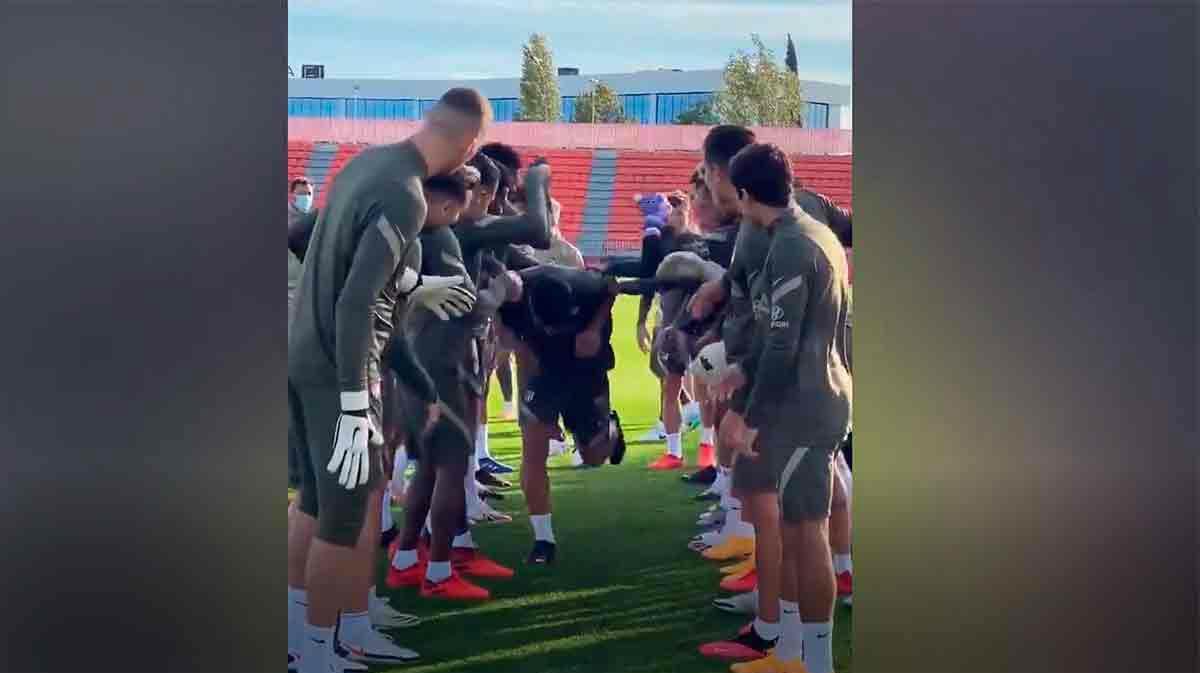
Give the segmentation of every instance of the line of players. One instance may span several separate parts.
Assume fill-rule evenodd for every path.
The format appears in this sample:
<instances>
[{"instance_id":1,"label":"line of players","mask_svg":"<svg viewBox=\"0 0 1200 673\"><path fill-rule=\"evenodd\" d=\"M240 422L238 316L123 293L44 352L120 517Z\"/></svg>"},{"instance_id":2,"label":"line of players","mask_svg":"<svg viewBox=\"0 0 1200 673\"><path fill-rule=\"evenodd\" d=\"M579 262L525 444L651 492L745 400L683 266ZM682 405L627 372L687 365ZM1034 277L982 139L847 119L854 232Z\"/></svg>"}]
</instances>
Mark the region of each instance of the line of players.
<instances>
[{"instance_id":1,"label":"line of players","mask_svg":"<svg viewBox=\"0 0 1200 673\"><path fill-rule=\"evenodd\" d=\"M831 673L834 592L849 603L851 591L850 536L850 302L848 262L844 248L852 244L850 215L823 196L795 185L787 157L772 145L756 144L753 132L733 125L712 128L704 143L704 160L693 177L690 194L652 195L639 200L647 222L640 261L615 266L616 272L643 278L631 291L643 295L636 334L662 384L662 432L667 452L648 466L655 471L681 469L684 463L680 440L682 383L691 375L691 397L700 407L702 430L697 463L702 468L684 481L710 484L699 500L720 500L697 521L705 531L688 544L706 559L737 562L725 568L721 587L735 595L713 601L718 610L755 617L731 639L702 645L704 656L733 661L736 673ZM651 338L644 325L655 293L660 305L659 328Z\"/></svg>"},{"instance_id":2,"label":"line of players","mask_svg":"<svg viewBox=\"0 0 1200 673\"><path fill-rule=\"evenodd\" d=\"M508 148L496 148L497 161L475 151L490 122L490 103L474 89L454 88L442 96L416 133L404 142L365 149L342 170L308 231L296 237L303 262L289 315L289 463L299 492L289 512L289 669L309 673L366 670L366 663L406 663L419 657L381 633L379 628L412 626L417 619L391 610L372 587L373 561L386 520L383 449L400 437L418 466L405 495L405 522L390 551L389 586L419 586L422 597L467 600L487 599L489 592L466 577L502 579L514 574L477 550L465 515L475 480L477 429L481 424L490 361L498 339L517 357L523 444L522 482L536 538L528 562L553 563L556 553L545 459L561 420L574 437L582 463L594 466L622 460L624 447L618 415L608 407L608 372L613 366L611 308L617 293L617 282L598 273L539 262L524 246L554 252L549 164L538 160L528 169L523 190L524 212L516 210L499 187L514 185L520 158Z\"/></svg>"},{"instance_id":3,"label":"line of players","mask_svg":"<svg viewBox=\"0 0 1200 673\"><path fill-rule=\"evenodd\" d=\"M586 464L618 463L625 451L618 417L609 407L607 372L613 368L611 307L620 287L611 276L542 264L515 246L551 247L549 166L537 161L526 174L524 214L493 202L503 169L481 155L465 167L489 122L489 103L473 89L453 89L443 96L418 133L403 143L366 150L343 170L310 237L291 319L289 339L289 451L299 474L298 505L289 516L289 667L308 672L363 670L365 662L404 662L418 656L379 633L376 627L410 625L414 620L380 605L370 580L383 515L384 371L395 372L395 408L419 467L406 496L404 529L392 549L389 586L419 585L423 597L486 599L489 593L463 576L506 578L513 572L480 554L471 538L466 515L494 330L517 358L521 397L523 483L536 539L528 561L551 564L555 553L545 461L561 417ZM834 453L848 432L850 390L845 341L849 310L845 255L832 231L793 205L790 165L778 148L755 144L747 129L717 127L705 142L705 184L718 208L733 221L724 237L729 271L703 284L675 323L687 360L708 337L700 358L713 398L728 406L719 425L722 460L757 529L758 617L734 643L764 655L743 670L802 670L829 671L832 599L823 607L825 573L832 584L827 527ZM667 256L654 275L667 292L696 280L695 270Z\"/></svg>"}]
</instances>

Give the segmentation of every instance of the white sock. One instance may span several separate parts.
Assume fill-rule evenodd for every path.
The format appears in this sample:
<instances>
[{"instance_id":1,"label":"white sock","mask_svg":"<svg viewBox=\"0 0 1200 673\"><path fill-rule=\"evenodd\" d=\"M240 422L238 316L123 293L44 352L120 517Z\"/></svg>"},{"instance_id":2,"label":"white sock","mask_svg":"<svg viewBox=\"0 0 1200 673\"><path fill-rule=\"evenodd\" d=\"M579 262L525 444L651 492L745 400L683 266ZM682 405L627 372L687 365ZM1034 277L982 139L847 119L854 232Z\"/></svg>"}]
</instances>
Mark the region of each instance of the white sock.
<instances>
[{"instance_id":1,"label":"white sock","mask_svg":"<svg viewBox=\"0 0 1200 673\"><path fill-rule=\"evenodd\" d=\"M667 453L670 455L678 458L682 458L682 454L681 437L680 433L672 433L666 435Z\"/></svg>"},{"instance_id":2,"label":"white sock","mask_svg":"<svg viewBox=\"0 0 1200 673\"><path fill-rule=\"evenodd\" d=\"M318 627L305 623L305 636L301 656L301 670L305 673L328 673L328 661L333 655L333 627Z\"/></svg>"},{"instance_id":3,"label":"white sock","mask_svg":"<svg viewBox=\"0 0 1200 673\"><path fill-rule=\"evenodd\" d=\"M531 515L530 519L534 532L535 540L555 543L551 520L551 514L546 514L542 515Z\"/></svg>"},{"instance_id":4,"label":"white sock","mask_svg":"<svg viewBox=\"0 0 1200 673\"><path fill-rule=\"evenodd\" d=\"M451 563L447 561L440 562L430 561L427 566L426 579L434 583L442 581L451 576Z\"/></svg>"},{"instance_id":5,"label":"white sock","mask_svg":"<svg viewBox=\"0 0 1200 673\"><path fill-rule=\"evenodd\" d=\"M371 628L369 611L357 612L347 612L343 611L340 616L340 625L338 637L341 642L360 646L364 643L367 633Z\"/></svg>"},{"instance_id":6,"label":"white sock","mask_svg":"<svg viewBox=\"0 0 1200 673\"><path fill-rule=\"evenodd\" d=\"M389 489L384 488L382 496L381 517L381 531L389 531L394 525L391 509L391 495Z\"/></svg>"},{"instance_id":7,"label":"white sock","mask_svg":"<svg viewBox=\"0 0 1200 673\"><path fill-rule=\"evenodd\" d=\"M465 532L454 537L452 543L452 548L469 549L476 549L476 544L473 539L470 529L468 528Z\"/></svg>"},{"instance_id":8,"label":"white sock","mask_svg":"<svg viewBox=\"0 0 1200 673\"><path fill-rule=\"evenodd\" d=\"M811 673L833 673L832 642L833 622L829 621L818 623L802 623L804 663L807 670Z\"/></svg>"},{"instance_id":9,"label":"white sock","mask_svg":"<svg viewBox=\"0 0 1200 673\"><path fill-rule=\"evenodd\" d=\"M377 594L377 586L373 585L370 588L368 595L369 602L369 606L376 606L386 604L386 600Z\"/></svg>"},{"instance_id":10,"label":"white sock","mask_svg":"<svg viewBox=\"0 0 1200 673\"><path fill-rule=\"evenodd\" d=\"M491 457L488 441L487 423L480 423L477 428L475 441L476 453L476 458L480 460Z\"/></svg>"},{"instance_id":11,"label":"white sock","mask_svg":"<svg viewBox=\"0 0 1200 673\"><path fill-rule=\"evenodd\" d=\"M754 621L753 627L759 636L767 640L773 640L779 637L780 633L780 626L779 622L772 623L763 621L760 617L756 617Z\"/></svg>"},{"instance_id":12,"label":"white sock","mask_svg":"<svg viewBox=\"0 0 1200 673\"><path fill-rule=\"evenodd\" d=\"M298 589L288 586L288 648L290 652L298 653L302 650L307 606L307 593L305 589Z\"/></svg>"},{"instance_id":13,"label":"white sock","mask_svg":"<svg viewBox=\"0 0 1200 673\"><path fill-rule=\"evenodd\" d=\"M776 648L775 655L781 662L803 658L803 631L797 602L781 600L781 619L780 623L781 631L780 640Z\"/></svg>"},{"instance_id":14,"label":"white sock","mask_svg":"<svg viewBox=\"0 0 1200 673\"><path fill-rule=\"evenodd\" d=\"M725 490L725 482L727 478L725 473L722 468L718 468L717 471L716 477L713 483L709 488L708 491L715 494L724 494Z\"/></svg>"},{"instance_id":15,"label":"white sock","mask_svg":"<svg viewBox=\"0 0 1200 673\"><path fill-rule=\"evenodd\" d=\"M715 443L715 429L710 426L702 427L701 442L702 443L711 445Z\"/></svg>"},{"instance_id":16,"label":"white sock","mask_svg":"<svg viewBox=\"0 0 1200 673\"><path fill-rule=\"evenodd\" d=\"M477 504L480 499L479 492L479 484L476 479L475 473L478 468L478 458L473 458L470 462L469 468L464 478L464 482L468 507L473 503Z\"/></svg>"},{"instance_id":17,"label":"white sock","mask_svg":"<svg viewBox=\"0 0 1200 673\"><path fill-rule=\"evenodd\" d=\"M415 565L418 561L418 557L416 549L405 550L403 549L397 549L391 561L391 566L397 570L405 570Z\"/></svg>"},{"instance_id":18,"label":"white sock","mask_svg":"<svg viewBox=\"0 0 1200 673\"><path fill-rule=\"evenodd\" d=\"M844 572L852 572L851 554L833 554L833 561L835 574L840 574Z\"/></svg>"}]
</instances>

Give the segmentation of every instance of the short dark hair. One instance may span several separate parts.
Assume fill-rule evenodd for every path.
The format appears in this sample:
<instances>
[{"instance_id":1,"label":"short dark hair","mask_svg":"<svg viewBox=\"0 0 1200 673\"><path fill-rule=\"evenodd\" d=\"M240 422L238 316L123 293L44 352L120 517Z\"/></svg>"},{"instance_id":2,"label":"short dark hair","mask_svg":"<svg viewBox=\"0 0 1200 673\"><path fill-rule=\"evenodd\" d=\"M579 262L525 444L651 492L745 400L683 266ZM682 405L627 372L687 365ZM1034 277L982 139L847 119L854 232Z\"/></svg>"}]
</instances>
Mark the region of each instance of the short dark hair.
<instances>
[{"instance_id":1,"label":"short dark hair","mask_svg":"<svg viewBox=\"0 0 1200 673\"><path fill-rule=\"evenodd\" d=\"M496 163L484 154L476 153L476 155L466 164L473 167L480 173L480 183L486 187L494 190L497 188L500 178L500 170Z\"/></svg>"},{"instance_id":2,"label":"short dark hair","mask_svg":"<svg viewBox=\"0 0 1200 673\"><path fill-rule=\"evenodd\" d=\"M552 327L560 326L570 319L570 309L573 292L570 284L560 278L550 277L546 277L531 285L529 299L531 311L546 325Z\"/></svg>"},{"instance_id":3,"label":"short dark hair","mask_svg":"<svg viewBox=\"0 0 1200 673\"><path fill-rule=\"evenodd\" d=\"M719 125L711 129L705 139L703 147L704 161L723 169L727 168L733 157L746 146L755 143L756 137L752 130L742 126L732 125Z\"/></svg>"},{"instance_id":4,"label":"short dark hair","mask_svg":"<svg viewBox=\"0 0 1200 673\"><path fill-rule=\"evenodd\" d=\"M294 192L298 185L305 185L311 187L311 183L308 178L302 176L300 177L296 177L290 180L289 185L289 192Z\"/></svg>"},{"instance_id":5,"label":"short dark hair","mask_svg":"<svg viewBox=\"0 0 1200 673\"><path fill-rule=\"evenodd\" d=\"M490 142L479 148L479 153L483 154L495 162L500 169L500 176L499 185L511 190L517 186L517 176L520 170L522 161L519 152L511 146L500 142Z\"/></svg>"},{"instance_id":6,"label":"short dark hair","mask_svg":"<svg viewBox=\"0 0 1200 673\"><path fill-rule=\"evenodd\" d=\"M454 110L472 119L478 119L491 118L491 105L487 98L475 89L464 87L455 87L446 91L438 101L438 105Z\"/></svg>"},{"instance_id":7,"label":"short dark hair","mask_svg":"<svg viewBox=\"0 0 1200 673\"><path fill-rule=\"evenodd\" d=\"M427 178L424 182L424 189L428 192L435 193L460 204L466 204L468 189L466 175L461 171L457 170L449 174L438 175Z\"/></svg>"},{"instance_id":8,"label":"short dark hair","mask_svg":"<svg viewBox=\"0 0 1200 673\"><path fill-rule=\"evenodd\" d=\"M786 154L776 145L767 143L750 145L739 151L730 162L730 179L735 188L746 191L757 201L771 207L787 207L791 202L793 176L790 162Z\"/></svg>"}]
</instances>

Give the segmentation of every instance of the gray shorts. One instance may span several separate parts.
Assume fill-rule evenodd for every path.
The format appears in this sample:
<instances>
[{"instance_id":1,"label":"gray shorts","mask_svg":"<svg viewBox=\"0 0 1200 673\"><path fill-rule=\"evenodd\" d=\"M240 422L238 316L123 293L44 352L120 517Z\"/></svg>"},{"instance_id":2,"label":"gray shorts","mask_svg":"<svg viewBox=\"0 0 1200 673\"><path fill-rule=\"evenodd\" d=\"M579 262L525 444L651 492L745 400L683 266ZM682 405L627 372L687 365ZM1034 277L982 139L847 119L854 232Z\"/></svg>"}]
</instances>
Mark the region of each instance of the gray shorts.
<instances>
[{"instance_id":1,"label":"gray shorts","mask_svg":"<svg viewBox=\"0 0 1200 673\"><path fill-rule=\"evenodd\" d=\"M290 445L294 446L299 473L300 493L298 508L303 513L318 520L316 538L337 546L352 547L356 545L364 522L369 492L383 483L383 467L379 442L370 442L370 470L368 483L349 491L338 482L338 475L329 473L326 467L332 456L337 423L341 413L340 392L336 387L296 385L289 381L288 388Z\"/></svg>"}]
</instances>

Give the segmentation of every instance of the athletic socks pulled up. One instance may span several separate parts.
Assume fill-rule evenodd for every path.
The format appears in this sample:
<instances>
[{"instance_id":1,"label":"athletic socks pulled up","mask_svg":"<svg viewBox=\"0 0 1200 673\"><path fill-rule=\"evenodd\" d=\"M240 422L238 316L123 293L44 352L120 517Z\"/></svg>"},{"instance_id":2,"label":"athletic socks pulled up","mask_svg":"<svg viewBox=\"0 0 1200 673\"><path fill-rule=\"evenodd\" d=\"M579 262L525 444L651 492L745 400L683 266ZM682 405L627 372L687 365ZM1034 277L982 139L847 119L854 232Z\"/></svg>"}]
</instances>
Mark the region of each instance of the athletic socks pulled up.
<instances>
[{"instance_id":1,"label":"athletic socks pulled up","mask_svg":"<svg viewBox=\"0 0 1200 673\"><path fill-rule=\"evenodd\" d=\"M369 616L369 611L357 612L348 612L344 611L340 614L338 638L341 642L359 645L366 639L367 633L372 627Z\"/></svg>"},{"instance_id":2,"label":"athletic socks pulled up","mask_svg":"<svg viewBox=\"0 0 1200 673\"><path fill-rule=\"evenodd\" d=\"M701 436L701 443L713 445L715 442L715 428L711 426L702 427Z\"/></svg>"},{"instance_id":3,"label":"athletic socks pulled up","mask_svg":"<svg viewBox=\"0 0 1200 673\"><path fill-rule=\"evenodd\" d=\"M777 658L782 661L786 661L803 658L803 634L798 605L796 602L781 600L781 615L780 626L781 636L775 653Z\"/></svg>"},{"instance_id":4,"label":"athletic socks pulled up","mask_svg":"<svg viewBox=\"0 0 1200 673\"><path fill-rule=\"evenodd\" d=\"M530 515L530 521L534 532L535 540L556 543L553 531L551 519L552 514L545 514L543 515Z\"/></svg>"},{"instance_id":5,"label":"athletic socks pulled up","mask_svg":"<svg viewBox=\"0 0 1200 673\"><path fill-rule=\"evenodd\" d=\"M334 656L333 643L333 627L318 627L306 623L303 647L301 654L300 671L304 673L327 673L329 667L328 662Z\"/></svg>"},{"instance_id":6,"label":"athletic socks pulled up","mask_svg":"<svg viewBox=\"0 0 1200 673\"><path fill-rule=\"evenodd\" d=\"M835 574L840 574L844 572L852 572L852 563L850 554L833 554L833 562Z\"/></svg>"},{"instance_id":7,"label":"athletic socks pulled up","mask_svg":"<svg viewBox=\"0 0 1200 673\"><path fill-rule=\"evenodd\" d=\"M802 623L804 664L809 673L834 673L832 649L832 635L833 625L832 621L814 623Z\"/></svg>"},{"instance_id":8,"label":"athletic socks pulled up","mask_svg":"<svg viewBox=\"0 0 1200 673\"><path fill-rule=\"evenodd\" d=\"M486 423L482 423L477 426L475 442L476 456L476 460L482 460L486 458L491 458L490 450L488 440L488 432Z\"/></svg>"},{"instance_id":9,"label":"athletic socks pulled up","mask_svg":"<svg viewBox=\"0 0 1200 673\"><path fill-rule=\"evenodd\" d=\"M666 438L667 448L667 453L672 456L678 458L683 458L683 453L681 439L681 434L677 432L667 434Z\"/></svg>"},{"instance_id":10,"label":"athletic socks pulled up","mask_svg":"<svg viewBox=\"0 0 1200 673\"><path fill-rule=\"evenodd\" d=\"M297 654L302 651L305 632L307 601L307 593L305 589L299 589L288 586L288 650Z\"/></svg>"}]
</instances>

